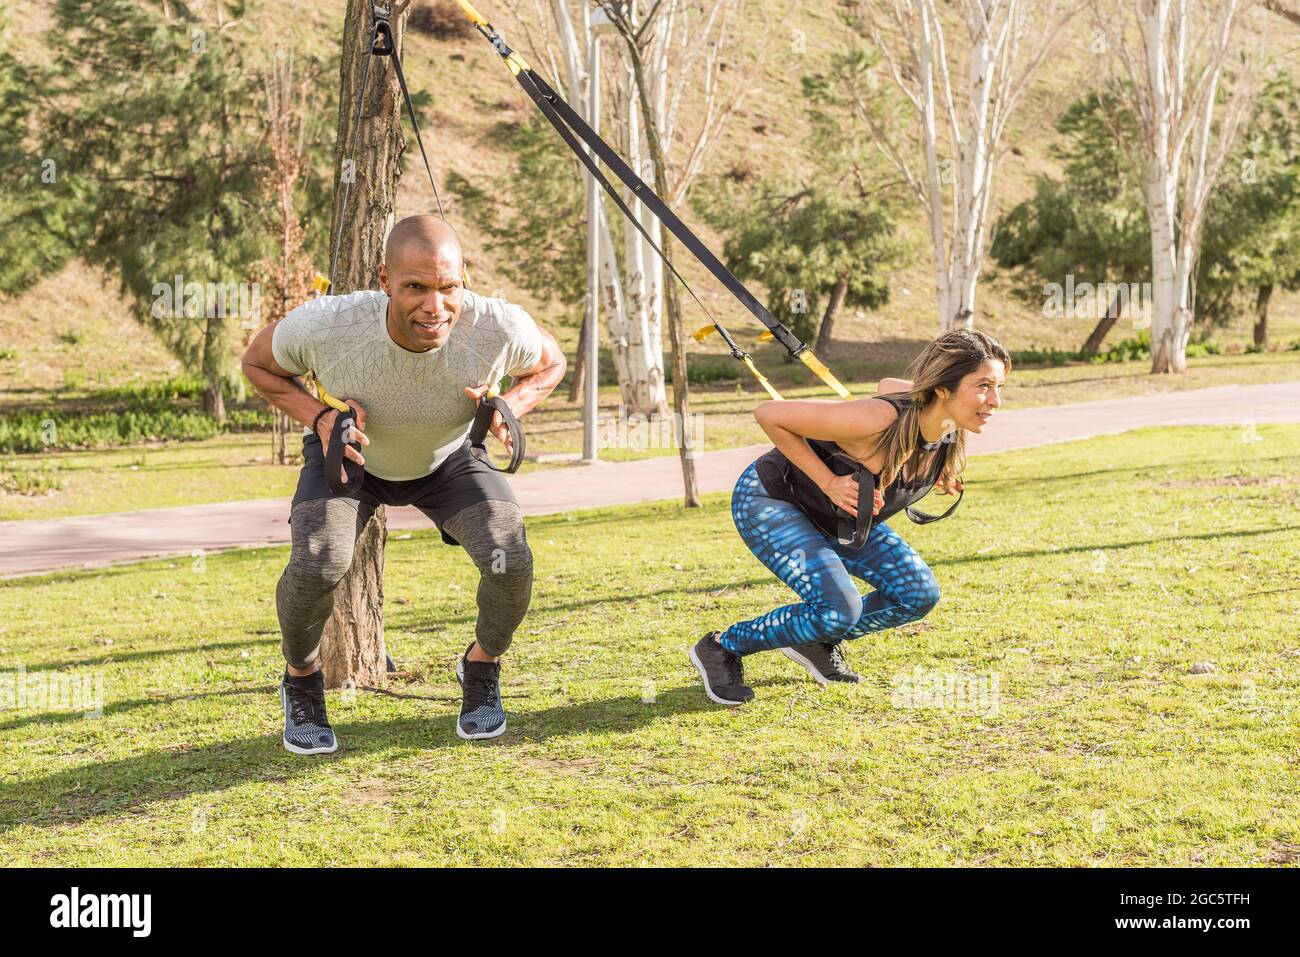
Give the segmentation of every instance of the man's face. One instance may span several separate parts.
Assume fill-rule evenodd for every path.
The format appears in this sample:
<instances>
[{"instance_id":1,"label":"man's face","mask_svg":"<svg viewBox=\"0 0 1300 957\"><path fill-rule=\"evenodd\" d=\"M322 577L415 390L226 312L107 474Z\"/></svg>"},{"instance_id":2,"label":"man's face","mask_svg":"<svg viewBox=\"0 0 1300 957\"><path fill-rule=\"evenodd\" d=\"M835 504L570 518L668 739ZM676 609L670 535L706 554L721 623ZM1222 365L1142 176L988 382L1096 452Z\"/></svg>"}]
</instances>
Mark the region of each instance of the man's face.
<instances>
[{"instance_id":1,"label":"man's face","mask_svg":"<svg viewBox=\"0 0 1300 957\"><path fill-rule=\"evenodd\" d=\"M394 340L408 350L420 352L438 348L445 344L460 313L464 294L462 265L458 258L454 261L444 254L424 253L404 253L380 267L381 286L391 299L389 323Z\"/></svg>"}]
</instances>

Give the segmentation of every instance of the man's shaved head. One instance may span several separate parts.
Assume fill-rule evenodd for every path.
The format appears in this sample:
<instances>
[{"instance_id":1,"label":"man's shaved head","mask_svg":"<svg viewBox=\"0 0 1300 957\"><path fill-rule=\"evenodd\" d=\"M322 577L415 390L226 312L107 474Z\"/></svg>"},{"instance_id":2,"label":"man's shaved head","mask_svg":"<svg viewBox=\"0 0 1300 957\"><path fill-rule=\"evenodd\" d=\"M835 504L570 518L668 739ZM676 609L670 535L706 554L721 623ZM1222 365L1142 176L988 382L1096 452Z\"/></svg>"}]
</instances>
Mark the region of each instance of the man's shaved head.
<instances>
[{"instance_id":1,"label":"man's shaved head","mask_svg":"<svg viewBox=\"0 0 1300 957\"><path fill-rule=\"evenodd\" d=\"M390 298L388 325L392 340L407 351L421 352L440 347L446 342L459 315L465 292L463 282L464 263L460 242L453 229L441 218L431 215L414 215L397 222L388 236L379 274L381 288Z\"/></svg>"},{"instance_id":2,"label":"man's shaved head","mask_svg":"<svg viewBox=\"0 0 1300 957\"><path fill-rule=\"evenodd\" d=\"M412 259L439 260L456 264L458 273L463 263L460 242L454 230L442 218L429 214L408 216L396 223L389 235L385 246L384 261L391 268L399 262L408 262Z\"/></svg>"}]
</instances>

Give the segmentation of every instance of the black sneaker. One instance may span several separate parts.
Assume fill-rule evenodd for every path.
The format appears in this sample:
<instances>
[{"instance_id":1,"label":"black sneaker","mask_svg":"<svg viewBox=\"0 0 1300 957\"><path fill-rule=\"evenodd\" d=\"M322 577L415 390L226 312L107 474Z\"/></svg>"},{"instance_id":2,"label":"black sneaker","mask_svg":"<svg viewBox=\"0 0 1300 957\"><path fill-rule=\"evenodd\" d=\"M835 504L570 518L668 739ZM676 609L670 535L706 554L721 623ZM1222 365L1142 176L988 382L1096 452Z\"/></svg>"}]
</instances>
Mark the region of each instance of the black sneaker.
<instances>
[{"instance_id":1,"label":"black sneaker","mask_svg":"<svg viewBox=\"0 0 1300 957\"><path fill-rule=\"evenodd\" d=\"M689 650L689 656L701 677L708 697L714 702L725 705L734 706L753 700L755 696L753 690L744 684L743 666L741 657L724 648L715 639L719 632L709 632Z\"/></svg>"},{"instance_id":2,"label":"black sneaker","mask_svg":"<svg viewBox=\"0 0 1300 957\"><path fill-rule=\"evenodd\" d=\"M322 672L318 671L309 676L293 677L286 671L279 689L284 718L283 745L289 752L302 755L334 752L337 748L337 741L326 715Z\"/></svg>"},{"instance_id":3,"label":"black sneaker","mask_svg":"<svg viewBox=\"0 0 1300 957\"><path fill-rule=\"evenodd\" d=\"M500 662L478 662L468 660L467 655L472 643L457 664L455 675L463 690L462 706L456 728L459 737L466 740L473 740L493 738L503 733L506 728L506 718L501 700L499 683L500 673Z\"/></svg>"},{"instance_id":4,"label":"black sneaker","mask_svg":"<svg viewBox=\"0 0 1300 957\"><path fill-rule=\"evenodd\" d=\"M788 658L802 665L820 685L825 686L832 682L858 683L862 682L862 677L850 669L845 660L839 643L814 641L790 647L781 647L781 652Z\"/></svg>"}]
</instances>

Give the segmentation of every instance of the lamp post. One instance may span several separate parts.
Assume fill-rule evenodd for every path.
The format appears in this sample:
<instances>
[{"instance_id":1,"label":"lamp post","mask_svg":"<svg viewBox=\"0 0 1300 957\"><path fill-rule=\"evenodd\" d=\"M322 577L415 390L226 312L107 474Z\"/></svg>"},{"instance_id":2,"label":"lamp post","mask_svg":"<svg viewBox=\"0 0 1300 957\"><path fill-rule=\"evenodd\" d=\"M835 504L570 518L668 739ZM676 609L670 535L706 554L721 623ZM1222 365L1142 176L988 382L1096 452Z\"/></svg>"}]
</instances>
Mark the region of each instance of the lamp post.
<instances>
[{"instance_id":1,"label":"lamp post","mask_svg":"<svg viewBox=\"0 0 1300 957\"><path fill-rule=\"evenodd\" d=\"M602 210L599 185L593 175L587 173L588 258L587 333L582 346L585 351L587 375L585 384L583 462L592 465L598 460L597 423L598 409L598 367L600 264L600 222ZM591 11L589 20L588 75L588 123L594 131L599 132L600 108L600 37L615 31L616 27L603 6Z\"/></svg>"}]
</instances>

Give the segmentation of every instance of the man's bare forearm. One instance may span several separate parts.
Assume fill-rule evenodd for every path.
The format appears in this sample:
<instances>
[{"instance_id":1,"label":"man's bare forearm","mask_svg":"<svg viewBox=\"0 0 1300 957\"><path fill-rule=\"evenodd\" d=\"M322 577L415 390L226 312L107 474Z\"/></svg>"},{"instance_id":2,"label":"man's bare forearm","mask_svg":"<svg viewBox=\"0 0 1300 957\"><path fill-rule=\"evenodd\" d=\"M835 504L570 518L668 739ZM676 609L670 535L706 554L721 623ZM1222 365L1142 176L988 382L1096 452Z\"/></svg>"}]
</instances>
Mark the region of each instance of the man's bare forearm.
<instances>
[{"instance_id":1,"label":"man's bare forearm","mask_svg":"<svg viewBox=\"0 0 1300 957\"><path fill-rule=\"evenodd\" d=\"M511 387L504 395L516 417L520 417L526 414L547 398L561 382L566 368L566 362L561 361L515 380Z\"/></svg>"},{"instance_id":2,"label":"man's bare forearm","mask_svg":"<svg viewBox=\"0 0 1300 957\"><path fill-rule=\"evenodd\" d=\"M321 409L328 407L309 393L293 377L285 377L245 361L242 371L258 393L273 406L309 427Z\"/></svg>"}]
</instances>

